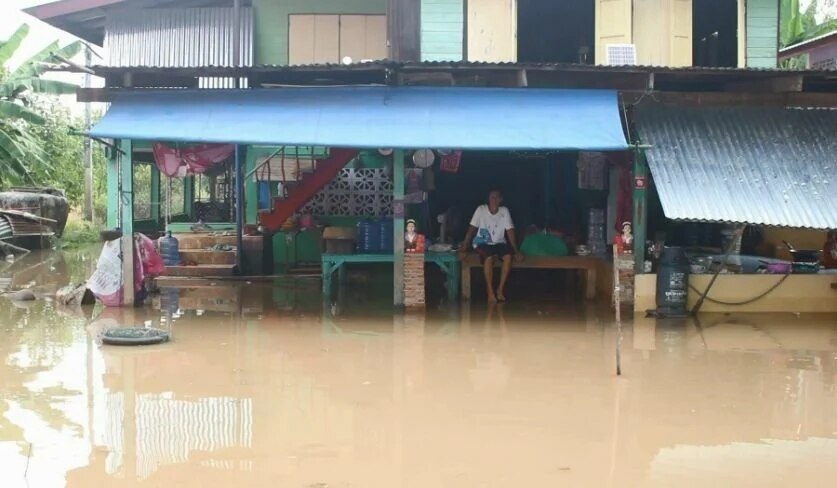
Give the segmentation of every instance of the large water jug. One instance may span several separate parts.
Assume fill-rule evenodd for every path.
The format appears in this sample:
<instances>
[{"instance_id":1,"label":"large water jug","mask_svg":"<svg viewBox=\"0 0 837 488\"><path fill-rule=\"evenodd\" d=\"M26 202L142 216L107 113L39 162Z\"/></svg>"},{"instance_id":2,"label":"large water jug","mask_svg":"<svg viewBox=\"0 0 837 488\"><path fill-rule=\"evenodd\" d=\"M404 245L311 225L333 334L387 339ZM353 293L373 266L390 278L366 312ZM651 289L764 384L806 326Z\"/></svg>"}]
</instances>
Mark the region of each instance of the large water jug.
<instances>
[{"instance_id":1,"label":"large water jug","mask_svg":"<svg viewBox=\"0 0 837 488\"><path fill-rule=\"evenodd\" d=\"M181 264L181 258L179 252L179 241L174 237L169 229L164 237L160 238L159 245L161 255L166 266L176 266Z\"/></svg>"}]
</instances>

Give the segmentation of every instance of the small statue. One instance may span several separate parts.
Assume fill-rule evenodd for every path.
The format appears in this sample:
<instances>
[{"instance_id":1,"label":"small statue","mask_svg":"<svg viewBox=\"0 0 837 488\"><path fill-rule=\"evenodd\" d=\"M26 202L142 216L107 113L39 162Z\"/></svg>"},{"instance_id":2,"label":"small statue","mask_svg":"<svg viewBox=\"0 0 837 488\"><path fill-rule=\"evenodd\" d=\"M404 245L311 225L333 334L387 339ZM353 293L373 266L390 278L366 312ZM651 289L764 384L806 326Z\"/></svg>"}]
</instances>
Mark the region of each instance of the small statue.
<instances>
[{"instance_id":1,"label":"small statue","mask_svg":"<svg viewBox=\"0 0 837 488\"><path fill-rule=\"evenodd\" d=\"M406 252L416 253L420 253L424 252L424 245L425 243L423 235L417 233L416 228L416 221L410 218L406 223L406 230L404 236L404 247Z\"/></svg>"},{"instance_id":2,"label":"small statue","mask_svg":"<svg viewBox=\"0 0 837 488\"><path fill-rule=\"evenodd\" d=\"M621 224L621 233L614 238L614 243L617 247L619 254L632 254L633 243L632 226L631 222L626 221Z\"/></svg>"}]
</instances>

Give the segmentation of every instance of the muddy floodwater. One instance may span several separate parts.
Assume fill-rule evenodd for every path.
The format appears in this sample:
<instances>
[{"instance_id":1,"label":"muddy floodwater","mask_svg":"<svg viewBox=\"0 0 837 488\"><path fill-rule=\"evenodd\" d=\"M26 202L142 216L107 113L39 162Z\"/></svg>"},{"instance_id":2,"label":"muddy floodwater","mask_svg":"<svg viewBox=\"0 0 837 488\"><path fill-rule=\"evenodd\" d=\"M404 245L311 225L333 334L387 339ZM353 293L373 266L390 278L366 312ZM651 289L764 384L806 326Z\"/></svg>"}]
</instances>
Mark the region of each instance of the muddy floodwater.
<instances>
[{"instance_id":1,"label":"muddy floodwater","mask_svg":"<svg viewBox=\"0 0 837 488\"><path fill-rule=\"evenodd\" d=\"M577 300L514 302L489 308L479 303L462 310L433 305L425 316L394 317L370 297L322 306L318 281L306 279L237 285L222 282L165 291L141 309L60 308L49 297L59 285L85 277L92 264L87 254L44 254L0 270L0 285L6 290L32 286L39 299L19 304L0 297L0 487L416 487L833 486L837 477L837 317L832 315L704 315L699 320L657 321L638 318L624 323L623 376L615 377L615 329L608 306L580 305ZM173 341L160 346L126 347L99 345L98 332L114 325L151 326L171 330Z\"/></svg>"}]
</instances>

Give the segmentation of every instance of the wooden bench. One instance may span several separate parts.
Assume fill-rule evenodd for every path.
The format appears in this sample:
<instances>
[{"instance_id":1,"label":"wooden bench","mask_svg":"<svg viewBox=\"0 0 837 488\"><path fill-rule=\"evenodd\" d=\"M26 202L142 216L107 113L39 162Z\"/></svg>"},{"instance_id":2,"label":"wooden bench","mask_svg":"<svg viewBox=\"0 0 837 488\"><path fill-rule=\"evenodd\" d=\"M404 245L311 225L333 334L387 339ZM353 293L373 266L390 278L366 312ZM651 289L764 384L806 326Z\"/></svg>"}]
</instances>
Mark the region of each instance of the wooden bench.
<instances>
[{"instance_id":1,"label":"wooden bench","mask_svg":"<svg viewBox=\"0 0 837 488\"><path fill-rule=\"evenodd\" d=\"M395 260L393 254L331 254L323 253L322 258L322 280L324 296L330 296L332 285L332 274L338 270L338 280L342 282L345 278L346 264L365 263L391 263ZM460 265L457 255L453 253L436 253L428 252L424 254L425 262L435 263L446 274L448 295L451 302L455 301L459 289Z\"/></svg>"},{"instance_id":2,"label":"wooden bench","mask_svg":"<svg viewBox=\"0 0 837 488\"><path fill-rule=\"evenodd\" d=\"M585 276L585 297L590 300L596 299L596 281L597 275L596 270L597 258L592 256L566 256L558 257L526 256L522 262L513 262L513 268L524 269L571 269L583 271ZM468 254L462 262L461 269L462 274L461 283L463 300L469 300L471 296L471 269L476 268L483 269L477 254ZM501 261L497 260L495 267L499 267Z\"/></svg>"}]
</instances>

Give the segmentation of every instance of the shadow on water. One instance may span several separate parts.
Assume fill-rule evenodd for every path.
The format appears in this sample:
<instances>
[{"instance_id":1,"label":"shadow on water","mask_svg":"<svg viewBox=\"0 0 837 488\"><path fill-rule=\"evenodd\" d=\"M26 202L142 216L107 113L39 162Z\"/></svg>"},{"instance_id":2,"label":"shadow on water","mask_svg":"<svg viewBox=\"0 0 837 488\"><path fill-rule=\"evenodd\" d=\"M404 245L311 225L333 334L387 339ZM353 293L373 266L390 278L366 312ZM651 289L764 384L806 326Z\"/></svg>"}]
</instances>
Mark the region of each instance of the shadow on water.
<instances>
[{"instance_id":1,"label":"shadow on water","mask_svg":"<svg viewBox=\"0 0 837 488\"><path fill-rule=\"evenodd\" d=\"M6 486L383 486L707 486L811 484L837 475L837 317L812 315L703 315L700 320L656 321L639 317L625 323L622 378L614 376L615 333L609 309L573 298L559 301L546 294L490 307L478 300L466 306L448 306L432 290L426 314L392 315L390 283L363 282L346 288L335 303L323 303L318 280L294 279L250 283L206 282L199 286L162 289L149 306L139 308L62 310L49 299L49 291L88 273L92 263L71 253L60 257L47 253L44 260L24 260L0 272L0 279L43 288L40 300L19 305L0 297L0 358L0 465ZM115 325L141 325L170 329L174 339L171 343L146 347L109 347L95 343L99 330Z\"/></svg>"}]
</instances>

